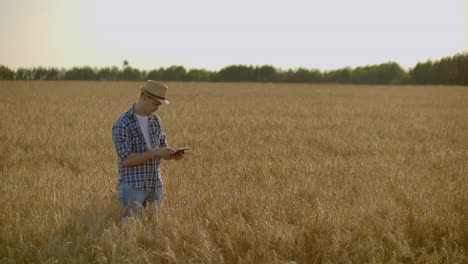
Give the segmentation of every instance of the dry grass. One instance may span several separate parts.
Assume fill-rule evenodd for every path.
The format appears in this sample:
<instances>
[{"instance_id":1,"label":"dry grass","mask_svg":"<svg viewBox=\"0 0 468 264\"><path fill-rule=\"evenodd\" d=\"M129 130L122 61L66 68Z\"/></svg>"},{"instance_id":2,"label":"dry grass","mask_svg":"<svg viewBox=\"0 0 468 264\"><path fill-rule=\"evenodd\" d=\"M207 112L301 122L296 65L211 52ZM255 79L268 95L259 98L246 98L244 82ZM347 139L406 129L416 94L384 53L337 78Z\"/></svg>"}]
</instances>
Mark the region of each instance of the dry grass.
<instances>
[{"instance_id":1,"label":"dry grass","mask_svg":"<svg viewBox=\"0 0 468 264\"><path fill-rule=\"evenodd\" d=\"M169 141L175 147L187 145L191 148L187 160L162 163L166 194L162 211L151 207L119 228L116 189L116 157L111 139L111 124L138 99L138 83L76 82L0 82L0 169L2 201L0 215L0 263L293 263L468 263L468 87L426 86L359 86L331 85L170 83L170 105L159 109Z\"/></svg>"}]
</instances>

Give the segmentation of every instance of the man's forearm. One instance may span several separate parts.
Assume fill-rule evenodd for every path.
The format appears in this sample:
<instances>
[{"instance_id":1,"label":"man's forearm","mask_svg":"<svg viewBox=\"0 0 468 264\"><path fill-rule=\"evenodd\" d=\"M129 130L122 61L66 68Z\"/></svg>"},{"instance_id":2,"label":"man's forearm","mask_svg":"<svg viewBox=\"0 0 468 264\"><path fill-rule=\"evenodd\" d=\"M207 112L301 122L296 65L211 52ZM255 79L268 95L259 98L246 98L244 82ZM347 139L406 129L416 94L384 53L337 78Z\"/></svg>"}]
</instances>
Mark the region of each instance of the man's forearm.
<instances>
[{"instance_id":1,"label":"man's forearm","mask_svg":"<svg viewBox=\"0 0 468 264\"><path fill-rule=\"evenodd\" d=\"M152 150L148 150L148 151L137 153L136 152L132 153L125 158L122 162L122 166L125 167L135 166L145 162L146 161L153 158L158 157L156 153Z\"/></svg>"}]
</instances>

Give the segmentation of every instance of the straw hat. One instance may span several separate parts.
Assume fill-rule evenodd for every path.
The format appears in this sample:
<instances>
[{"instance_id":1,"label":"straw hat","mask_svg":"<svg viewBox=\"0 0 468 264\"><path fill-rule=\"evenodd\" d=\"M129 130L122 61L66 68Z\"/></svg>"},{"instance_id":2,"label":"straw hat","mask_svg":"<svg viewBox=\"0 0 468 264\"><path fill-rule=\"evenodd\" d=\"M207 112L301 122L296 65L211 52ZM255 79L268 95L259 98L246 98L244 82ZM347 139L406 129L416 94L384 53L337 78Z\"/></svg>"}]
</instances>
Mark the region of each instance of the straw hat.
<instances>
[{"instance_id":1,"label":"straw hat","mask_svg":"<svg viewBox=\"0 0 468 264\"><path fill-rule=\"evenodd\" d=\"M169 102L167 99L167 94L168 86L164 83L152 80L148 80L145 84L140 87L142 92L164 104L169 104Z\"/></svg>"}]
</instances>

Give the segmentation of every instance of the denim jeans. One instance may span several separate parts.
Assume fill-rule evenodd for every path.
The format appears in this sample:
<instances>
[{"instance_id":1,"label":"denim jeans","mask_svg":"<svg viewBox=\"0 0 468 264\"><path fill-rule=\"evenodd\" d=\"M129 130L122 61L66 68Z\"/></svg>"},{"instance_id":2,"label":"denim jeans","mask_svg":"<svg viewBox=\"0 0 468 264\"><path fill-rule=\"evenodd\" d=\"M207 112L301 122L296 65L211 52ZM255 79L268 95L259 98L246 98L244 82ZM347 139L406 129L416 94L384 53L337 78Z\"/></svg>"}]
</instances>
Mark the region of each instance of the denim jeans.
<instances>
[{"instance_id":1,"label":"denim jeans","mask_svg":"<svg viewBox=\"0 0 468 264\"><path fill-rule=\"evenodd\" d=\"M118 192L119 198L122 208L120 215L121 219L136 213L143 207L144 207L150 203L157 202L158 206L161 204L163 196L163 189L161 186L160 190L152 192L145 191L133 188L130 184L126 183L120 183L118 187Z\"/></svg>"}]
</instances>

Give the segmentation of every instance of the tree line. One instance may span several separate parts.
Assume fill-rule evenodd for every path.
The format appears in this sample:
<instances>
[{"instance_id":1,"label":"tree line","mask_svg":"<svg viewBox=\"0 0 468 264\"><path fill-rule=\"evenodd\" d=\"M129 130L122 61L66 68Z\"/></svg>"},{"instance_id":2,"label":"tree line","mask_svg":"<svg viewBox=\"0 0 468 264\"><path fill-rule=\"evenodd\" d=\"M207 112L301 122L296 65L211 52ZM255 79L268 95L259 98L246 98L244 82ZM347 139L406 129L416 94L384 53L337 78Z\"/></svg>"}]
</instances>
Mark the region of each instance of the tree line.
<instances>
[{"instance_id":1,"label":"tree line","mask_svg":"<svg viewBox=\"0 0 468 264\"><path fill-rule=\"evenodd\" d=\"M396 62L388 62L374 65L360 66L355 68L347 67L334 70L324 71L317 69L300 68L283 70L269 65L258 66L246 65L230 65L218 71L211 71L203 69L186 69L182 66L173 66L146 71L129 66L126 60L121 68L116 66L99 68L92 68L87 66L64 69L39 67L29 68L19 68L15 71L5 66L0 65L0 80L85 80L108 81L142 81L150 79L168 81L195 81L218 82L281 82L304 83L341 83L364 84L437 84L468 85L468 53L463 53L433 61L420 62L414 67L406 71Z\"/></svg>"}]
</instances>

